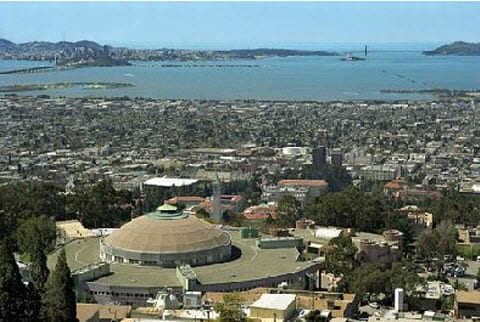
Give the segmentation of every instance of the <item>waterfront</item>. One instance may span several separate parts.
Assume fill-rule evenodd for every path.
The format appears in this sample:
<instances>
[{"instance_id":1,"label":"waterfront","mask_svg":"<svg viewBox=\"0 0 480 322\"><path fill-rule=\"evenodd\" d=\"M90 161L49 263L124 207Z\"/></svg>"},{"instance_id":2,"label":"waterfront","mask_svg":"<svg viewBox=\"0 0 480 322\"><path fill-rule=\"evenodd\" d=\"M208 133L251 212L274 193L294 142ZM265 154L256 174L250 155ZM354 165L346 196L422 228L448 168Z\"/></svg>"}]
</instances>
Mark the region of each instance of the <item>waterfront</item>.
<instances>
[{"instance_id":1,"label":"waterfront","mask_svg":"<svg viewBox=\"0 0 480 322\"><path fill-rule=\"evenodd\" d=\"M55 96L84 96L88 95L114 97L126 95L132 97L148 97L166 99L245 99L278 100L332 100L373 99L385 100L404 99L429 99L433 96L416 93L381 93L380 90L423 90L436 88L459 89L480 89L480 57L436 56L425 56L418 52L370 52L366 61L354 62L344 62L338 57L295 57L246 60L203 62L204 66L189 67L187 63L182 63L180 67L163 67L170 62L133 62L133 66L80 68L71 70L25 74L0 75L1 85L36 84L72 82L131 82L135 87L118 89L90 90L76 87L44 90L40 92L25 92L21 94L30 95L45 94ZM0 71L50 65L46 62L0 61Z\"/></svg>"}]
</instances>

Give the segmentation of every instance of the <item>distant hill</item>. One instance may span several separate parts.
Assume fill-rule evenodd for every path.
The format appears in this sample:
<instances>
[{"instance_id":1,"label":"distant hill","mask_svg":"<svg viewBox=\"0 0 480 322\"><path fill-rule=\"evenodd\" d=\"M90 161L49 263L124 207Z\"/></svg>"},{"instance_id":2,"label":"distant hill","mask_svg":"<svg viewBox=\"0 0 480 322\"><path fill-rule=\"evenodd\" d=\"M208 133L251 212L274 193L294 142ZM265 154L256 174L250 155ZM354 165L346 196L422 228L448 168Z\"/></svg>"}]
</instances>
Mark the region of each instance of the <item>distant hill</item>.
<instances>
[{"instance_id":1,"label":"distant hill","mask_svg":"<svg viewBox=\"0 0 480 322\"><path fill-rule=\"evenodd\" d=\"M444 45L439 47L434 50L430 51L424 51L423 54L432 56L433 55L447 55L470 56L480 56L480 43L470 43L459 41L457 41L450 44Z\"/></svg>"},{"instance_id":2,"label":"distant hill","mask_svg":"<svg viewBox=\"0 0 480 322\"><path fill-rule=\"evenodd\" d=\"M4 39L0 39L0 49L7 48L9 48L15 45L14 43L8 40Z\"/></svg>"},{"instance_id":3,"label":"distant hill","mask_svg":"<svg viewBox=\"0 0 480 322\"><path fill-rule=\"evenodd\" d=\"M57 66L74 66L78 67L85 66L108 66L129 65L128 60L115 57L111 54L112 47L108 46L103 46L94 42L85 40L74 42L61 41L56 43L43 41L36 41L17 44L5 39L0 39L0 59L32 60L49 61L57 61Z\"/></svg>"},{"instance_id":4,"label":"distant hill","mask_svg":"<svg viewBox=\"0 0 480 322\"><path fill-rule=\"evenodd\" d=\"M82 66L108 66L127 65L129 61L201 61L212 60L217 61L241 59L258 59L270 57L303 56L329 56L338 55L337 53L324 51L311 51L303 50L263 48L257 49L217 50L183 50L163 48L161 49L134 49L104 45L86 40L75 42L62 41L57 43L41 41L36 41L18 44L12 42L5 39L0 39L0 59L25 60L57 61L57 65Z\"/></svg>"},{"instance_id":5,"label":"distant hill","mask_svg":"<svg viewBox=\"0 0 480 322\"><path fill-rule=\"evenodd\" d=\"M240 49L220 51L215 51L215 53L231 55L233 57L237 58L246 59L250 58L253 59L261 57L270 57L274 56L278 57L297 56L334 56L338 55L337 53L324 51L310 51L304 50L282 49L260 48L258 49Z\"/></svg>"}]
</instances>

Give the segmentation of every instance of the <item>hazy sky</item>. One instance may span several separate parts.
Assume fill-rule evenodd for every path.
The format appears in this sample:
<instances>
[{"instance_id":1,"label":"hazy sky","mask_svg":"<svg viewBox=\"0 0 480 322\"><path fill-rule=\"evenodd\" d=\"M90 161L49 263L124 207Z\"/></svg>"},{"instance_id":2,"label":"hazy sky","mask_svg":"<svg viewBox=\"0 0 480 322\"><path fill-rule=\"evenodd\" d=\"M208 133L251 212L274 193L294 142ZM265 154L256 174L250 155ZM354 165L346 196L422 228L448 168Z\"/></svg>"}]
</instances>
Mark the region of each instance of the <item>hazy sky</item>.
<instances>
[{"instance_id":1,"label":"hazy sky","mask_svg":"<svg viewBox=\"0 0 480 322\"><path fill-rule=\"evenodd\" d=\"M230 47L296 43L351 42L447 42L458 40L480 42L480 2L82 2L0 2L0 37L19 42L38 40L55 41L65 40L74 41L85 39L113 45L147 46L151 45L185 47L191 46Z\"/></svg>"}]
</instances>

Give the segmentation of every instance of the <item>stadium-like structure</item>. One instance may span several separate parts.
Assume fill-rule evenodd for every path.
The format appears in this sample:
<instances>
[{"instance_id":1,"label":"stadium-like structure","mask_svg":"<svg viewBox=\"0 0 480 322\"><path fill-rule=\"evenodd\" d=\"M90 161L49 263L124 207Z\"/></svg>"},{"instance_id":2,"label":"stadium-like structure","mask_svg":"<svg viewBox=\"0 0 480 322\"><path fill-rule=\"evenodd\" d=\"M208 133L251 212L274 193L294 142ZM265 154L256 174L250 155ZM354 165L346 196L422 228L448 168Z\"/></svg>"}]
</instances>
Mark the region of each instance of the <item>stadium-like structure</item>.
<instances>
[{"instance_id":1,"label":"stadium-like structure","mask_svg":"<svg viewBox=\"0 0 480 322\"><path fill-rule=\"evenodd\" d=\"M115 230L86 231L79 222L73 231L74 237L65 244L68 263L71 269L78 298L85 298L100 303L119 303L131 305L146 305L149 298L155 298L158 292L167 288L179 294L185 291L214 292L238 291L261 287L275 287L287 283L289 287L302 289L309 288L314 282L323 263L321 259L317 261L302 260L298 249L291 242L292 237L270 239L270 247L259 247L262 237L255 237L245 234L245 227L215 226L174 206L164 204L152 212L134 219ZM54 268L59 250L49 256L49 267Z\"/></svg>"},{"instance_id":2,"label":"stadium-like structure","mask_svg":"<svg viewBox=\"0 0 480 322\"><path fill-rule=\"evenodd\" d=\"M232 244L229 234L219 229L207 222L194 216L190 216L173 205L164 204L155 211L134 219L130 221L101 241L100 246L100 256L103 261L143 265L157 266L172 268L182 265L198 266L226 261L230 259Z\"/></svg>"}]
</instances>

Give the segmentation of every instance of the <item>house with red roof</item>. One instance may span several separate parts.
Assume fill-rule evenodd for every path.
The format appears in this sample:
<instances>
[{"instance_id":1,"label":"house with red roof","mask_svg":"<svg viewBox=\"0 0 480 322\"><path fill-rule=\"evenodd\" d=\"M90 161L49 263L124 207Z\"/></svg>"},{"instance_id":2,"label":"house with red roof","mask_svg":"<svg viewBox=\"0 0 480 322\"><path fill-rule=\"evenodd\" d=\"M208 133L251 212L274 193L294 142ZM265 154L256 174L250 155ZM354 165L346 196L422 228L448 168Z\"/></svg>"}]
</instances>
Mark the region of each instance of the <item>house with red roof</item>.
<instances>
[{"instance_id":1,"label":"house with red roof","mask_svg":"<svg viewBox=\"0 0 480 322\"><path fill-rule=\"evenodd\" d=\"M249 207L244 210L242 214L245 219L250 220L264 220L268 218L277 219L277 213L274 207L266 204L259 204L261 205L257 205Z\"/></svg>"}]
</instances>

